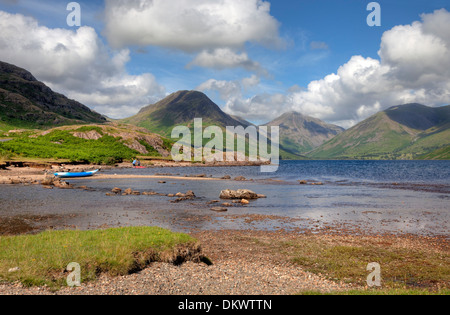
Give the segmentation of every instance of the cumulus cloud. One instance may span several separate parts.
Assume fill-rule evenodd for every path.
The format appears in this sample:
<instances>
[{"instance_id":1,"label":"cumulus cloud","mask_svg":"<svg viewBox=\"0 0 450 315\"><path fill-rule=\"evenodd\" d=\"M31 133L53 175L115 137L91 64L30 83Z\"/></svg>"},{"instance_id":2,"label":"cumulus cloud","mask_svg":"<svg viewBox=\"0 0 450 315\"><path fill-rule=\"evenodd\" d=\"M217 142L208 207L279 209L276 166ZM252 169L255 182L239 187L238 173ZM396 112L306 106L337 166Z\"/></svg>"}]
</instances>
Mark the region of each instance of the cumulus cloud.
<instances>
[{"instance_id":1,"label":"cumulus cloud","mask_svg":"<svg viewBox=\"0 0 450 315\"><path fill-rule=\"evenodd\" d=\"M203 92L214 91L219 93L220 98L226 101L224 108L224 111L234 115L245 117L247 120L258 121L264 120L268 117L274 117L279 115L279 110L285 100L285 96L281 94L272 95L268 94L257 95L250 98L245 98L245 93L252 88L258 86L261 81L259 77L253 74L252 76L241 80L228 81L211 79L206 81L195 89Z\"/></svg>"},{"instance_id":2,"label":"cumulus cloud","mask_svg":"<svg viewBox=\"0 0 450 315\"><path fill-rule=\"evenodd\" d=\"M248 71L257 73L261 75L267 76L268 72L258 63L250 59L247 53L244 52L240 54L237 53L228 48L219 48L212 51L207 50L203 51L189 64L188 64L187 68L191 68L194 66L198 66L208 68L212 68L221 70L225 69L238 68L242 68L248 70Z\"/></svg>"},{"instance_id":3,"label":"cumulus cloud","mask_svg":"<svg viewBox=\"0 0 450 315\"><path fill-rule=\"evenodd\" d=\"M111 0L105 0L105 27L104 34L112 47L119 48L130 46L138 46L143 47L154 46L177 50L190 54L196 54L195 58L187 66L187 70L196 67L202 67L222 70L227 69L241 68L259 75L268 76L267 72L259 63L252 60L244 50L247 43L251 43L273 48L284 47L284 42L279 35L279 22L270 13L270 3L262 0L223 0L219 1L201 0L137 0L133 1Z\"/></svg>"},{"instance_id":4,"label":"cumulus cloud","mask_svg":"<svg viewBox=\"0 0 450 315\"><path fill-rule=\"evenodd\" d=\"M141 106L148 104L164 95L164 88L157 83L153 75L147 74L136 76L129 75L126 71L125 67L130 58L128 49L123 49L117 52L113 52L103 43L94 29L90 27L81 27L76 30L43 27L33 18L18 14L11 14L0 11L0 60L11 63L28 70L34 74L39 80L43 81L53 89L81 102L104 114L119 117L135 113ZM115 114L114 106L122 109L119 116Z\"/></svg>"},{"instance_id":5,"label":"cumulus cloud","mask_svg":"<svg viewBox=\"0 0 450 315\"><path fill-rule=\"evenodd\" d=\"M120 48L130 45L149 46L157 46L177 49L189 52L199 52L206 49L229 48L242 48L245 43L252 42L267 45L280 45L280 40L278 34L279 22L270 15L270 3L262 0L223 0L219 1L201 0L140 0L134 1L112 0L106 0L105 17L105 34L112 46Z\"/></svg>"},{"instance_id":6,"label":"cumulus cloud","mask_svg":"<svg viewBox=\"0 0 450 315\"><path fill-rule=\"evenodd\" d=\"M362 56L354 56L335 73L328 75L322 79L311 82L305 89L290 89L283 94L267 95L259 95L252 98L235 97L227 99L226 109L231 113L241 115L250 119L255 118L271 120L281 113L293 110L338 124L347 128L377 112L396 105L415 102L433 106L437 106L450 103L450 13L444 9L428 14L422 14L422 20L408 25L397 26L384 33L379 53L380 59L366 58ZM222 87L227 85L222 82Z\"/></svg>"}]
</instances>

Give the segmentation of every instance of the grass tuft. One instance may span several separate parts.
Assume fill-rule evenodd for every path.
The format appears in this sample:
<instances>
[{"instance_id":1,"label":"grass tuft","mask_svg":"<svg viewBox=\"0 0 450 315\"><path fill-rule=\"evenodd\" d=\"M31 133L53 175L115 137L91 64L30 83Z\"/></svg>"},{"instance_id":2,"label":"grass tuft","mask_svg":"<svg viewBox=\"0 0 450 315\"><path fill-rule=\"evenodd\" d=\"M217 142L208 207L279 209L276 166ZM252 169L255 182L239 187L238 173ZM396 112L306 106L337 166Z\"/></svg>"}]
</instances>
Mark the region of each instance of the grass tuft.
<instances>
[{"instance_id":1,"label":"grass tuft","mask_svg":"<svg viewBox=\"0 0 450 315\"><path fill-rule=\"evenodd\" d=\"M94 281L99 275L104 273L113 276L119 276L131 274L146 268L151 262L168 262L178 264L188 260L200 261L200 246L196 240L185 234L174 233L164 229L153 227L135 227L90 231L49 231L34 235L28 235L0 237L0 281L14 282L18 281L28 286L40 286L45 285L58 288L66 285L66 279L69 274L66 269L70 263L75 262L81 266L81 276L82 282ZM11 269L18 270L11 273Z\"/></svg>"}]
</instances>

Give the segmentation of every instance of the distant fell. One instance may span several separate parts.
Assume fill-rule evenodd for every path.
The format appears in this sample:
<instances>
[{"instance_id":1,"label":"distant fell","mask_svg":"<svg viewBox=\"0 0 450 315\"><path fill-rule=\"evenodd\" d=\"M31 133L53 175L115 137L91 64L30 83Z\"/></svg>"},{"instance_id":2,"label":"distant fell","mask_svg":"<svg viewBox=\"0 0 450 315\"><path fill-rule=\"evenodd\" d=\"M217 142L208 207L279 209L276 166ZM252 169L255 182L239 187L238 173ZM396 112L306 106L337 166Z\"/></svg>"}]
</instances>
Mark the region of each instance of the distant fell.
<instances>
[{"instance_id":1,"label":"distant fell","mask_svg":"<svg viewBox=\"0 0 450 315\"><path fill-rule=\"evenodd\" d=\"M265 125L268 126L280 126L280 144L285 150L295 154L302 155L316 148L344 131L344 129L338 126L326 123L318 119L310 117L294 111L284 114Z\"/></svg>"},{"instance_id":2,"label":"distant fell","mask_svg":"<svg viewBox=\"0 0 450 315\"><path fill-rule=\"evenodd\" d=\"M401 159L442 158L446 156L450 142L450 106L436 107L430 107L419 104L407 104L405 105L395 106L374 115L339 135L310 153L308 157L319 159Z\"/></svg>"},{"instance_id":3,"label":"distant fell","mask_svg":"<svg viewBox=\"0 0 450 315\"><path fill-rule=\"evenodd\" d=\"M220 127L226 134L226 127L234 127L241 126L245 128L255 125L240 117L228 115L204 93L196 91L188 91L184 90L173 93L162 100L156 103L143 108L137 115L119 121L123 123L145 128L151 132L159 134L164 137L170 138L173 129L177 126L186 126L193 130L194 119L201 118L203 122L203 127L214 126ZM298 159L302 157L286 151L280 147L280 154L282 158L289 159ZM204 139L205 144L209 139ZM227 145L224 141L224 149Z\"/></svg>"},{"instance_id":4,"label":"distant fell","mask_svg":"<svg viewBox=\"0 0 450 315\"><path fill-rule=\"evenodd\" d=\"M386 115L392 120L400 124L412 129L420 130L424 131L431 128L450 121L450 112L449 107L440 107L434 108L419 104L415 103L413 104L408 104L400 106L396 106L392 107L385 111Z\"/></svg>"},{"instance_id":5,"label":"distant fell","mask_svg":"<svg viewBox=\"0 0 450 315\"><path fill-rule=\"evenodd\" d=\"M103 116L91 110L86 106L63 95L53 91L43 83L37 80L29 71L4 62L0 62L0 125L11 127L26 128L32 128L51 127L63 125L94 123L103 123L107 121Z\"/></svg>"}]
</instances>

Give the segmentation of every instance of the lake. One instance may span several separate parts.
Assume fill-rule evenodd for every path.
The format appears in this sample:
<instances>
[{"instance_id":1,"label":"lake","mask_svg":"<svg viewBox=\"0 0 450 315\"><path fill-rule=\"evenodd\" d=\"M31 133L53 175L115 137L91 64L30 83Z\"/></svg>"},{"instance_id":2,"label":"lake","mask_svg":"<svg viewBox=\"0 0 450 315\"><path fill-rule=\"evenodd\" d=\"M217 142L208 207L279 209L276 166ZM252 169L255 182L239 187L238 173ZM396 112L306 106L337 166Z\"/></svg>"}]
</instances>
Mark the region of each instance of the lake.
<instances>
[{"instance_id":1,"label":"lake","mask_svg":"<svg viewBox=\"0 0 450 315\"><path fill-rule=\"evenodd\" d=\"M450 225L450 161L282 161L277 173L260 173L260 167L188 167L103 170L103 174L140 175L169 174L179 176L204 174L208 177L220 178L228 174L232 177L243 176L249 180L242 182L231 180L207 181L188 181L168 178L163 185L156 179L95 179L95 177L69 181L77 186L89 186L90 190L79 190L44 189L40 186L0 186L0 217L44 215L57 217L52 221L43 223L59 228L94 229L104 227L155 225L181 232L196 229L321 229L333 226L341 228L378 233L406 233L448 236ZM259 199L244 207L228 207L228 212L216 213L211 211L208 202L218 199L222 189L251 189L257 193L266 195L267 199ZM189 190L195 191L196 200L171 203L175 199L164 196L105 196L114 187L167 194L184 193ZM320 182L324 185L300 185L298 180L305 180L309 183Z\"/></svg>"}]
</instances>

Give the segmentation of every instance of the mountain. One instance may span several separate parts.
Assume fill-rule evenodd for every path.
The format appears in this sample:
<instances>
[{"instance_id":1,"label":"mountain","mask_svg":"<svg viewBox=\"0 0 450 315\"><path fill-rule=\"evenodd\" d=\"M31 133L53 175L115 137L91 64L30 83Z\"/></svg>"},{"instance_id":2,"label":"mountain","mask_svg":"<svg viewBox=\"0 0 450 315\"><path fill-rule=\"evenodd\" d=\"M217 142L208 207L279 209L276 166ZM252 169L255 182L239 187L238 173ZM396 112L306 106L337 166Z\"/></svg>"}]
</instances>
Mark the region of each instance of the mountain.
<instances>
[{"instance_id":1,"label":"mountain","mask_svg":"<svg viewBox=\"0 0 450 315\"><path fill-rule=\"evenodd\" d=\"M301 155L311 151L344 131L344 129L335 125L328 124L318 119L303 115L297 112L288 112L276 119L265 125L270 126L280 126L280 145L287 151L296 154Z\"/></svg>"},{"instance_id":2,"label":"mountain","mask_svg":"<svg viewBox=\"0 0 450 315\"><path fill-rule=\"evenodd\" d=\"M172 129L176 126L186 126L191 127L195 118L202 118L204 127L212 125L221 127L234 126L248 126L251 124L239 118L236 119L225 113L211 100L203 93L196 91L179 91L172 94L160 101L152 105L145 107L135 116L120 121L126 123L145 128L152 132L160 134L167 137L171 136Z\"/></svg>"},{"instance_id":3,"label":"mountain","mask_svg":"<svg viewBox=\"0 0 450 315\"><path fill-rule=\"evenodd\" d=\"M450 106L432 108L419 104L407 104L392 107L387 110L374 115L350 129L342 133L323 145L308 154L309 158L326 159L408 159L431 158L442 158L448 155L450 143Z\"/></svg>"},{"instance_id":4,"label":"mountain","mask_svg":"<svg viewBox=\"0 0 450 315\"><path fill-rule=\"evenodd\" d=\"M0 62L0 129L4 129L8 127L31 128L49 127L57 125L64 125L90 123L103 123L107 120L98 113L92 111L87 107L58 93L54 92L43 83L37 80L30 72L18 67L4 62Z\"/></svg>"},{"instance_id":5,"label":"mountain","mask_svg":"<svg viewBox=\"0 0 450 315\"><path fill-rule=\"evenodd\" d=\"M151 132L159 134L170 139L173 128L177 126L187 126L192 129L195 118L203 118L203 127L214 126L220 127L225 131L225 127L232 126L234 127L239 126L246 128L254 125L240 117L229 115L222 111L218 105L217 105L203 93L196 91L178 91L168 96L164 99L152 105L145 107L135 116L121 120L118 122L145 128ZM280 154L283 159L297 159L302 157L286 151L280 147ZM205 145L210 139L203 139ZM224 148L226 148L226 144L224 140Z\"/></svg>"}]
</instances>

